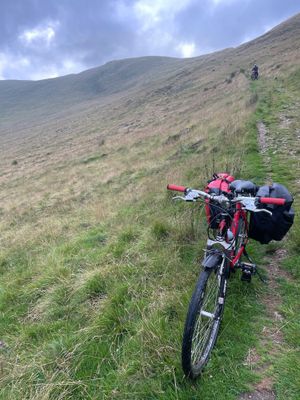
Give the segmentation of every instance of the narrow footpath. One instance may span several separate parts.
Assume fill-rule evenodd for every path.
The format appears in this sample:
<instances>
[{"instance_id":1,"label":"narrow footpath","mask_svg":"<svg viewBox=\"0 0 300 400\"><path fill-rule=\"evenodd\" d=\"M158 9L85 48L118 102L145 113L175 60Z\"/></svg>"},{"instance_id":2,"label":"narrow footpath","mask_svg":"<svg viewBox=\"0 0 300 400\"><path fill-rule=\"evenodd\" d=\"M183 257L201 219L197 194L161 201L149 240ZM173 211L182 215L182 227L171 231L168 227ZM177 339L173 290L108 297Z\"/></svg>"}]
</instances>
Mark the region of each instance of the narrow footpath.
<instances>
[{"instance_id":1,"label":"narrow footpath","mask_svg":"<svg viewBox=\"0 0 300 400\"><path fill-rule=\"evenodd\" d=\"M274 379L272 375L272 360L287 351L287 347L282 333L282 329L287 322L280 313L280 308L282 304L282 298L280 294L278 279L282 278L289 281L293 278L286 271L281 269L279 266L286 257L287 252L284 248L279 248L272 254L269 262L266 266L267 275L268 277L265 291L261 298L261 300L264 306L267 319L267 324L263 328L260 337L258 348L268 349L268 361L265 361L255 348L249 349L248 354L245 360L244 364L251 368L251 370L258 374L261 378L259 382L253 386L252 392L243 393L238 400L276 400L276 395L274 389ZM269 165L267 129L262 121L257 124L259 148L263 158L267 173L266 177L268 181L272 182L271 174L268 167Z\"/></svg>"}]
</instances>

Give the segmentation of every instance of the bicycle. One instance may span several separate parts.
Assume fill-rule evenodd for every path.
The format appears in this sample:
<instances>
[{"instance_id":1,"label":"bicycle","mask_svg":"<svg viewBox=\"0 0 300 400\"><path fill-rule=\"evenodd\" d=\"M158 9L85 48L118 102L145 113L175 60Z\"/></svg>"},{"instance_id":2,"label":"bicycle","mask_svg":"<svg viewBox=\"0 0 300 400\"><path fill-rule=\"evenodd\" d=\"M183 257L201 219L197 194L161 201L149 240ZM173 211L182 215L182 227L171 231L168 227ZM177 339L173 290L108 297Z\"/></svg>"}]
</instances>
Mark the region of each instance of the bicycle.
<instances>
[{"instance_id":1,"label":"bicycle","mask_svg":"<svg viewBox=\"0 0 300 400\"><path fill-rule=\"evenodd\" d=\"M287 200L283 198L263 197L256 197L257 186L249 181L235 181L230 184L238 183L230 191L226 192L222 190L221 195L171 184L167 185L168 190L183 192L185 196L176 196L172 198L192 202L203 200L207 208L208 226L208 237L201 271L189 305L183 333L182 348L182 368L187 378L195 379L200 375L209 360L213 348L216 342L224 310L227 284L231 272L241 268L243 281L250 282L252 276L256 273L260 276L256 266L251 259L246 250L246 245L248 241L249 217L250 213L264 212L272 214L270 210L259 208L262 204L277 205L284 205ZM218 211L211 220L209 206ZM219 174L214 176L226 180L227 174ZM248 262L241 261L242 256L246 257ZM213 226L212 235L209 229Z\"/></svg>"}]
</instances>

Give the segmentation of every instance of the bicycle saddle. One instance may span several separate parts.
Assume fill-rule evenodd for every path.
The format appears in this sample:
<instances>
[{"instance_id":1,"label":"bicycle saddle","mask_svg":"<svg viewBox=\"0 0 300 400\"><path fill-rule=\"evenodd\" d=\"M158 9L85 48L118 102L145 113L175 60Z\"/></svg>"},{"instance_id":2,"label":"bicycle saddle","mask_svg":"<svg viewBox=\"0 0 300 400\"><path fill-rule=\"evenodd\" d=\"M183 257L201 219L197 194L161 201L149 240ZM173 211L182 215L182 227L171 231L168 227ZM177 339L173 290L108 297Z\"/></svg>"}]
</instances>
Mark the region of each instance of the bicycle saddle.
<instances>
[{"instance_id":1,"label":"bicycle saddle","mask_svg":"<svg viewBox=\"0 0 300 400\"><path fill-rule=\"evenodd\" d=\"M238 193L248 193L254 195L256 195L258 188L253 182L244 180L236 180L231 183L230 184L230 188L233 192Z\"/></svg>"}]
</instances>

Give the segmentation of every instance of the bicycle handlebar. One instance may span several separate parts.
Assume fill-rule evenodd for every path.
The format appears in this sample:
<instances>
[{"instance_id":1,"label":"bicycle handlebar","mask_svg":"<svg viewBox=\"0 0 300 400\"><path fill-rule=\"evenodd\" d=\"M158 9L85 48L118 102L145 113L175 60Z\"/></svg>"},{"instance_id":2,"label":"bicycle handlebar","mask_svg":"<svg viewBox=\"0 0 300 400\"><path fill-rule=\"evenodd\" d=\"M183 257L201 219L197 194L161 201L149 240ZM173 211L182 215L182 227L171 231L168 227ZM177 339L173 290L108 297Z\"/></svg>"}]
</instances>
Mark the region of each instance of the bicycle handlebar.
<instances>
[{"instance_id":1,"label":"bicycle handlebar","mask_svg":"<svg viewBox=\"0 0 300 400\"><path fill-rule=\"evenodd\" d=\"M280 205L284 205L286 203L286 199L282 198L274 198L264 197L260 197L258 201L262 204L269 204Z\"/></svg>"},{"instance_id":2,"label":"bicycle handlebar","mask_svg":"<svg viewBox=\"0 0 300 400\"><path fill-rule=\"evenodd\" d=\"M172 184L168 184L167 187L168 190L178 191L181 192L185 192L187 189L187 187L180 186Z\"/></svg>"},{"instance_id":3,"label":"bicycle handlebar","mask_svg":"<svg viewBox=\"0 0 300 400\"><path fill-rule=\"evenodd\" d=\"M221 203L228 201L228 199L223 195L211 195L205 192L188 188L183 186L180 186L172 184L168 184L167 187L168 190L183 192L186 194L182 199L189 201L196 201L197 198L201 197L211 199ZM255 197L249 197L239 196L235 199L230 200L233 201L237 201L243 203L250 210L255 211L256 207L255 204L262 204L283 205L286 203L286 199L282 198L258 197L254 198Z\"/></svg>"}]
</instances>

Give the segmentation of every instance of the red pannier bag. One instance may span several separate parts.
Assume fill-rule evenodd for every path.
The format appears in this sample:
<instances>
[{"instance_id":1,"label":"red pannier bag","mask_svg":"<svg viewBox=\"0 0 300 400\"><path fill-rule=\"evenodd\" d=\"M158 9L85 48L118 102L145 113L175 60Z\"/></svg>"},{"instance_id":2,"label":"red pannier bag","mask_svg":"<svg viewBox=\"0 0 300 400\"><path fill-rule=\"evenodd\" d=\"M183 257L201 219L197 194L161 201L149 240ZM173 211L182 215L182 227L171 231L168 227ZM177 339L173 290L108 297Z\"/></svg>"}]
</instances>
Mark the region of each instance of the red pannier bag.
<instances>
[{"instance_id":1,"label":"red pannier bag","mask_svg":"<svg viewBox=\"0 0 300 400\"><path fill-rule=\"evenodd\" d=\"M212 193L219 195L223 193L230 193L231 191L229 187L231 182L232 182L236 179L234 177L226 173L219 173L213 175L213 179L209 181L205 189L206 192L211 194ZM206 216L209 227L213 229L217 229L219 225L221 212L220 206L211 203L209 199L204 202L206 202L205 207Z\"/></svg>"}]
</instances>

